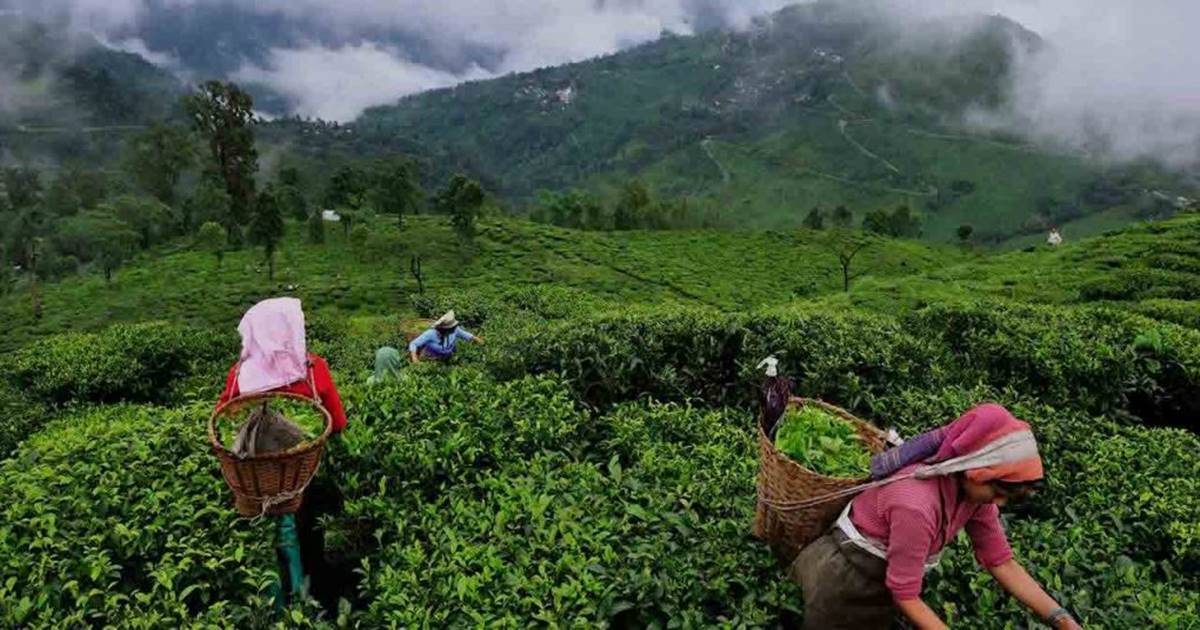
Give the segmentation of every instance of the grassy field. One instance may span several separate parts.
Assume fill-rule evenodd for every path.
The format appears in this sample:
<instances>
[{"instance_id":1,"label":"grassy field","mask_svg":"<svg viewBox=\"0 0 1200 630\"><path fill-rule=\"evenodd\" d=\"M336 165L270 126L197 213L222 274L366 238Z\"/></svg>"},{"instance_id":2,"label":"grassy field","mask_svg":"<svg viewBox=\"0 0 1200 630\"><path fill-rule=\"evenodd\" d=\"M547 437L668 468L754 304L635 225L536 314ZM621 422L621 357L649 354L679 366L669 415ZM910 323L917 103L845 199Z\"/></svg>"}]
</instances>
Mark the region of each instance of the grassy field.
<instances>
[{"instance_id":1,"label":"grassy field","mask_svg":"<svg viewBox=\"0 0 1200 630\"><path fill-rule=\"evenodd\" d=\"M301 235L302 226L292 226L278 256L275 281L268 280L260 249L247 249L227 254L219 267L214 255L193 251L185 241L149 254L116 273L110 285L99 274L83 275L44 287L44 319L34 322L28 292L21 290L0 299L0 316L8 324L0 349L11 349L39 336L61 332L91 330L117 322L164 320L234 328L241 313L256 301L273 295L293 294L301 298L310 312L344 315L402 315L411 312L410 296L419 291L410 270L411 256L421 256L425 292L434 293L451 289L500 290L514 287L550 285L577 289L612 302L695 304L725 309L744 309L837 290L842 282L836 258L825 246L826 234L807 231L701 231L612 233L578 232L512 219L484 220L473 244L461 244L443 217L421 216L409 218L401 232L392 221L378 218L365 242L350 242L335 225L324 245L312 245ZM918 243L877 239L855 265L855 271L883 277L931 270L969 257L954 248L929 247Z\"/></svg>"}]
</instances>

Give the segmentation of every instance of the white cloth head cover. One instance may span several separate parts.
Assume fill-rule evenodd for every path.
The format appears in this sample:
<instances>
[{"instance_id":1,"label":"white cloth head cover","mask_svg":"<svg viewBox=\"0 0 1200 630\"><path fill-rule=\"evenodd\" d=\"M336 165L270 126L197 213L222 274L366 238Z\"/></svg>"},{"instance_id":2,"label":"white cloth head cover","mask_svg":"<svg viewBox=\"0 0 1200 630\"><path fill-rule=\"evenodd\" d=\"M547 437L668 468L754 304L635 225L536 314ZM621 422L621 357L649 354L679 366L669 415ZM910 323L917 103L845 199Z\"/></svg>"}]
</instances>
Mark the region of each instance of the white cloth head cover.
<instances>
[{"instance_id":1,"label":"white cloth head cover","mask_svg":"<svg viewBox=\"0 0 1200 630\"><path fill-rule=\"evenodd\" d=\"M267 391L292 384L307 377L307 360L304 317L300 300L295 298L275 298L258 302L245 313L238 328L242 341L238 379L239 392L243 395Z\"/></svg>"},{"instance_id":2,"label":"white cloth head cover","mask_svg":"<svg viewBox=\"0 0 1200 630\"><path fill-rule=\"evenodd\" d=\"M1002 464L1019 462L1040 457L1033 433L1029 431L1017 431L1002 437L975 451L959 457L933 464L923 465L914 471L916 478L923 479Z\"/></svg>"},{"instance_id":3,"label":"white cloth head cover","mask_svg":"<svg viewBox=\"0 0 1200 630\"><path fill-rule=\"evenodd\" d=\"M449 328L453 328L457 327L459 323L456 317L455 311L450 310L432 324L432 328L438 329Z\"/></svg>"}]
</instances>

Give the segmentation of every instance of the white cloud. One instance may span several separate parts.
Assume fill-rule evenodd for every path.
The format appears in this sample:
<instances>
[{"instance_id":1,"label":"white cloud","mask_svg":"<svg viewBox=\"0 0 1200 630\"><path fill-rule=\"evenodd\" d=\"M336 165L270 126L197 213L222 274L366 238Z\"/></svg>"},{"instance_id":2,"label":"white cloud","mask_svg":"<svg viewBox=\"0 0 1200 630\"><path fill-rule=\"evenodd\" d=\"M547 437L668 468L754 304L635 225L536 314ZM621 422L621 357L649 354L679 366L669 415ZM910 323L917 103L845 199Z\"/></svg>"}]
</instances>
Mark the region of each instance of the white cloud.
<instances>
[{"instance_id":1,"label":"white cloud","mask_svg":"<svg viewBox=\"0 0 1200 630\"><path fill-rule=\"evenodd\" d=\"M718 24L746 26L754 16L783 7L788 0L437 0L7 0L34 15L68 14L79 27L128 38L128 30L158 11L185 11L200 5L237 2L243 12L287 17L303 36L314 29L343 36L341 48L329 43L308 48L274 50L263 67L243 67L237 77L262 81L278 88L298 104L299 112L345 119L369 105L389 102L404 94L486 75L476 67L457 74L423 66L389 46L383 34L413 35L456 60L474 58L463 51L488 50L488 69L494 72L520 71L592 57L656 38L663 30L686 34L699 26ZM1195 72L1192 59L1200 58L1200 1L1187 0L841 0L866 6L902 27L930 17L969 13L1000 13L1043 35L1049 45L1042 53L1018 60L1012 111L988 112L989 119L1037 139L1075 147L1102 146L1108 155L1121 159L1152 155L1175 164L1198 162L1195 148L1200 142L1200 73Z\"/></svg>"},{"instance_id":2,"label":"white cloud","mask_svg":"<svg viewBox=\"0 0 1200 630\"><path fill-rule=\"evenodd\" d=\"M316 46L300 49L273 49L265 66L245 65L232 77L239 81L266 84L295 103L295 114L339 121L350 121L367 108L392 102L402 96L427 89L449 86L467 80L488 77L487 73L477 68L461 75L445 73L400 59L395 52L376 44L366 43L360 45L331 48Z\"/></svg>"}]
</instances>

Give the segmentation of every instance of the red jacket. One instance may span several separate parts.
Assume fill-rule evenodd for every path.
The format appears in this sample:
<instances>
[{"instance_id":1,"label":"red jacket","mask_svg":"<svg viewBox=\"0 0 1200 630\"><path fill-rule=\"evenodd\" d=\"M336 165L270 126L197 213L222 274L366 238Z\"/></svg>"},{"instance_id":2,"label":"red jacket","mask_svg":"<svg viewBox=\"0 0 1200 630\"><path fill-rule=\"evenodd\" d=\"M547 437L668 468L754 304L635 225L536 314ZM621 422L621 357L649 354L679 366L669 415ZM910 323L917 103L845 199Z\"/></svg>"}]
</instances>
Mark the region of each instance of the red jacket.
<instances>
[{"instance_id":1,"label":"red jacket","mask_svg":"<svg viewBox=\"0 0 1200 630\"><path fill-rule=\"evenodd\" d=\"M339 394L333 381L327 362L320 356L309 353L308 358L317 395L324 406L330 413L332 418L332 432L336 433L344 430L347 421ZM237 376L239 363L235 363L231 368L227 377L227 383L217 403L218 407L239 395ZM274 390L297 394L313 399L314 394L307 380L302 380L285 387Z\"/></svg>"}]
</instances>

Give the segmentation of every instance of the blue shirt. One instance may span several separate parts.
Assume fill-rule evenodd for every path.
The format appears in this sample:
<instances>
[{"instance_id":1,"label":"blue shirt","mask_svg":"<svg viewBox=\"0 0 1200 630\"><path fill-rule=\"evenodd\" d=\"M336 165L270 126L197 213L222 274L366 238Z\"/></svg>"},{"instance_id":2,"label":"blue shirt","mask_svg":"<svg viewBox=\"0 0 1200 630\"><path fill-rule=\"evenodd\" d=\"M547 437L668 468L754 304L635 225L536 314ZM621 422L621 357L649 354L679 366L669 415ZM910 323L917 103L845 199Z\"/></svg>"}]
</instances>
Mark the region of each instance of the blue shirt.
<instances>
[{"instance_id":1,"label":"blue shirt","mask_svg":"<svg viewBox=\"0 0 1200 630\"><path fill-rule=\"evenodd\" d=\"M456 349L457 340L461 339L469 342L474 340L475 336L460 327L447 335L444 342L441 334L435 329L429 329L414 339L408 346L409 352L417 352L422 350L433 356L443 358L452 355Z\"/></svg>"}]
</instances>

